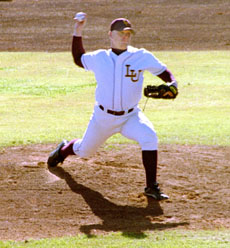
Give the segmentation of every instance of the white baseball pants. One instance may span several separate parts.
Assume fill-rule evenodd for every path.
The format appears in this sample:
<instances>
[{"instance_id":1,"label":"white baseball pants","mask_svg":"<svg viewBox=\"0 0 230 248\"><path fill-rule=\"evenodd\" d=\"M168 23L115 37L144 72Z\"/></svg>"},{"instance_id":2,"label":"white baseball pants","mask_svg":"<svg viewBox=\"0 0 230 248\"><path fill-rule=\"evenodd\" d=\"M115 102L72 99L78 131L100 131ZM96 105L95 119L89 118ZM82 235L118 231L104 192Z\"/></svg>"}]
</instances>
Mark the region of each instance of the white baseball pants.
<instances>
[{"instance_id":1,"label":"white baseball pants","mask_svg":"<svg viewBox=\"0 0 230 248\"><path fill-rule=\"evenodd\" d=\"M142 150L157 150L158 143L158 139L156 133L152 124L139 108L137 107L130 113L120 116L115 116L108 113L100 109L96 104L91 118L86 131L82 139L78 139L73 146L73 150L75 154L81 157L88 157L94 154L97 150L108 138L117 133L120 133L127 138L138 142Z\"/></svg>"}]
</instances>

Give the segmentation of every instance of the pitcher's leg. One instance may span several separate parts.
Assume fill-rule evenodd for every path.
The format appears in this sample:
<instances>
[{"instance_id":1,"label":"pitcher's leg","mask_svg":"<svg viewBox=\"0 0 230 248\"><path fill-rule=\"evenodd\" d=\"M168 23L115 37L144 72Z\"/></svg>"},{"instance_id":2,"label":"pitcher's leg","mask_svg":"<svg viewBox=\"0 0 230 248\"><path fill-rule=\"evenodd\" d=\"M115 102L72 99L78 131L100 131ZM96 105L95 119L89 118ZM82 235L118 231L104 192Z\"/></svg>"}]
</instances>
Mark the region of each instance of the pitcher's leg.
<instances>
[{"instance_id":1,"label":"pitcher's leg","mask_svg":"<svg viewBox=\"0 0 230 248\"><path fill-rule=\"evenodd\" d=\"M146 187L152 187L157 181L157 162L158 152L157 150L153 150L151 151L142 151L142 161L145 169L146 175Z\"/></svg>"},{"instance_id":2,"label":"pitcher's leg","mask_svg":"<svg viewBox=\"0 0 230 248\"><path fill-rule=\"evenodd\" d=\"M59 144L55 150L51 152L47 162L49 166L54 167L61 163L70 155L77 155L81 157L88 157L94 154L99 147L114 133L113 129L108 126L101 126L96 120L95 116L93 115L89 123L86 131L82 139L75 139L69 142L65 140L64 140Z\"/></svg>"},{"instance_id":3,"label":"pitcher's leg","mask_svg":"<svg viewBox=\"0 0 230 248\"><path fill-rule=\"evenodd\" d=\"M87 129L82 139L79 139L74 142L73 147L73 153L81 157L88 157L94 154L98 149L109 137L113 135L113 129L108 126L109 127L107 127L100 125L95 118L91 119Z\"/></svg>"},{"instance_id":4,"label":"pitcher's leg","mask_svg":"<svg viewBox=\"0 0 230 248\"><path fill-rule=\"evenodd\" d=\"M126 137L134 140L138 142L142 149L142 161L145 169L146 177L146 182L145 195L152 197L157 200L162 200L170 198L160 191L159 186L157 182L157 169L158 143L158 139L155 131L153 126L146 116L140 111L139 111L130 118L125 124L122 129L122 134Z\"/></svg>"},{"instance_id":5,"label":"pitcher's leg","mask_svg":"<svg viewBox=\"0 0 230 248\"><path fill-rule=\"evenodd\" d=\"M71 155L75 155L74 150L73 152L73 147L74 143L79 139L74 139L72 140L67 144L63 147L62 147L60 152L61 156L65 159L67 157Z\"/></svg>"},{"instance_id":6,"label":"pitcher's leg","mask_svg":"<svg viewBox=\"0 0 230 248\"><path fill-rule=\"evenodd\" d=\"M126 121L121 130L121 134L130 139L137 141L140 145L142 150L157 150L158 148L158 140L157 135L152 124L144 114L140 111L139 111L135 113Z\"/></svg>"}]
</instances>

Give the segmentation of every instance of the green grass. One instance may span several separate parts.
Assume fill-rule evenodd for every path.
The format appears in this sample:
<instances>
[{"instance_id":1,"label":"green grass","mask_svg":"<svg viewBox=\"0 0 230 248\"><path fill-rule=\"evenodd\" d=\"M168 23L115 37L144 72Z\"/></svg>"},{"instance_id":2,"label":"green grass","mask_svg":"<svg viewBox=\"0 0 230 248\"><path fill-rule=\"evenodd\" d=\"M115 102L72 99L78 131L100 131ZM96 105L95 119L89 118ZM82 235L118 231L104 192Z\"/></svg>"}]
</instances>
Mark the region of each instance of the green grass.
<instances>
[{"instance_id":1,"label":"green grass","mask_svg":"<svg viewBox=\"0 0 230 248\"><path fill-rule=\"evenodd\" d=\"M228 248L230 244L230 236L229 232L225 231L181 231L172 231L156 232L146 235L146 237L140 237L133 234L129 236L124 236L120 233L115 233L107 235L99 235L89 238L85 235L78 235L74 237L55 238L51 239L32 240L28 240L21 242L8 241L2 242L0 240L0 247L3 248L72 248L122 248L126 247L131 248L218 248Z\"/></svg>"},{"instance_id":2,"label":"green grass","mask_svg":"<svg viewBox=\"0 0 230 248\"><path fill-rule=\"evenodd\" d=\"M1 52L0 57L0 146L7 146L23 144L56 142L64 138L70 139L82 136L90 117L94 103L94 92L96 84L93 73L84 71L73 64L71 53L13 53ZM158 133L160 143L195 144L217 145L230 146L230 103L229 99L230 91L230 72L229 67L230 51L214 51L212 52L156 52L155 55L169 67L179 82L179 95L175 101L149 99L146 108L145 113L153 123ZM145 84L160 84L161 80L145 72ZM122 143L131 142L119 135L114 135L108 142ZM140 103L140 107L144 107L144 96Z\"/></svg>"}]
</instances>

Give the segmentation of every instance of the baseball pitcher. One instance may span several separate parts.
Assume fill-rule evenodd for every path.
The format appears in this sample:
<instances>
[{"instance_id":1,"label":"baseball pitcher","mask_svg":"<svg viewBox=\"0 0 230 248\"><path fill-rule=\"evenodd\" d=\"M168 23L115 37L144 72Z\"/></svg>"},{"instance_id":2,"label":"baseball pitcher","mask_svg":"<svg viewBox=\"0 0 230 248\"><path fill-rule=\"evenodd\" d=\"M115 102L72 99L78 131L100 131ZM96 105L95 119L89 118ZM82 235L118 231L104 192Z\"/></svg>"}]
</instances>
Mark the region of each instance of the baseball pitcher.
<instances>
[{"instance_id":1,"label":"baseball pitcher","mask_svg":"<svg viewBox=\"0 0 230 248\"><path fill-rule=\"evenodd\" d=\"M165 82L159 86L148 86L144 88L144 94L146 97L174 99L178 93L176 80L165 64L161 63L153 54L145 49L140 49L130 46L131 37L135 33L130 21L124 18L119 18L112 21L108 34L111 46L111 48L107 50L102 49L86 53L83 46L82 33L86 23L87 17L85 13L81 12L76 14L72 44L72 53L75 64L85 69L85 70L94 72L97 83L95 94L95 103L94 110L85 133L81 139L75 139L69 142L64 140L59 144L55 150L51 152L47 162L49 167L54 167L63 162L68 155L76 155L82 157L92 156L105 141L114 134L119 133L128 138L138 142L142 151L142 159L146 174L146 186L144 190L144 194L157 200L164 200L170 198L161 191L157 179L157 161L158 141L156 132L152 124L139 108L138 104L142 96L143 88L143 73L146 70L159 77Z\"/></svg>"}]
</instances>

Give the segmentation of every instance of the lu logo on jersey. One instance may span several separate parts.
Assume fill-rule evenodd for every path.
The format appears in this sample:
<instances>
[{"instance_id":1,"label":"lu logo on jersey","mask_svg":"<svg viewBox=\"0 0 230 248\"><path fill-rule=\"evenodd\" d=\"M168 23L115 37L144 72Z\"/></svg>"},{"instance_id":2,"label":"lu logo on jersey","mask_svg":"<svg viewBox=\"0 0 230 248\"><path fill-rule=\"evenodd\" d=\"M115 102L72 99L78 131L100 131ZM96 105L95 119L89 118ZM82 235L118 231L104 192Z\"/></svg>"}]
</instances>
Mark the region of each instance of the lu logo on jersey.
<instances>
[{"instance_id":1,"label":"lu logo on jersey","mask_svg":"<svg viewBox=\"0 0 230 248\"><path fill-rule=\"evenodd\" d=\"M136 82L139 81L140 73L141 75L142 70L138 70L138 72L137 72L134 70L130 69L130 66L132 65L126 65L126 73L125 77L130 77L132 82Z\"/></svg>"}]
</instances>

